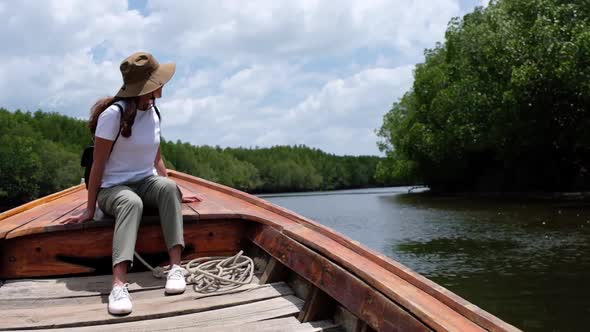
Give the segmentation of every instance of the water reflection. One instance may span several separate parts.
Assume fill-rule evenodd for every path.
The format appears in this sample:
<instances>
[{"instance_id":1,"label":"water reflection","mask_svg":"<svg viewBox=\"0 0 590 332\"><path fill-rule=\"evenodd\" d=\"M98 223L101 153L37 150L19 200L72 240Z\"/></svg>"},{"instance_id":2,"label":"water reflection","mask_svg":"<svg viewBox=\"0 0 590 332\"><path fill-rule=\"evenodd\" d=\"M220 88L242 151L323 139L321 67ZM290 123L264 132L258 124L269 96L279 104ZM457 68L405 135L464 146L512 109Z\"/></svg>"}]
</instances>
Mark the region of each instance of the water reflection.
<instances>
[{"instance_id":1,"label":"water reflection","mask_svg":"<svg viewBox=\"0 0 590 332\"><path fill-rule=\"evenodd\" d=\"M269 200L318 221L395 259L509 322L527 331L585 331L590 324L590 207L577 203L551 203L528 200L509 200L448 197L444 198L425 195L407 194L407 188L383 188L357 195L352 191L343 191L333 195L305 195L264 197Z\"/></svg>"}]
</instances>

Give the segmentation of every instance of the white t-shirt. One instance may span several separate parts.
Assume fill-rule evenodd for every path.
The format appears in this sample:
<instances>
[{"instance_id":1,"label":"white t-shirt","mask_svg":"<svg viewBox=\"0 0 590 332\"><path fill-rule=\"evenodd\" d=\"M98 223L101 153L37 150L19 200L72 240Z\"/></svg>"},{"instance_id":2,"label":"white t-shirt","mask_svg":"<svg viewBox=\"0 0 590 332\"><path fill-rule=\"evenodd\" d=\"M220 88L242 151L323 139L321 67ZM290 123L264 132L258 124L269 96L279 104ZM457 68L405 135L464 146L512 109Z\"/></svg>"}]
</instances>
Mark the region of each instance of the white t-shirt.
<instances>
[{"instance_id":1,"label":"white t-shirt","mask_svg":"<svg viewBox=\"0 0 590 332\"><path fill-rule=\"evenodd\" d=\"M136 182L148 176L157 175L154 161L160 144L160 122L153 106L146 110L137 110L131 136L127 138L122 135L119 136L107 161L102 179L101 188L108 188L119 184ZM95 133L96 137L111 140L115 140L120 128L120 120L121 112L117 106L111 105L99 116ZM119 100L118 104L125 107L125 103Z\"/></svg>"}]
</instances>

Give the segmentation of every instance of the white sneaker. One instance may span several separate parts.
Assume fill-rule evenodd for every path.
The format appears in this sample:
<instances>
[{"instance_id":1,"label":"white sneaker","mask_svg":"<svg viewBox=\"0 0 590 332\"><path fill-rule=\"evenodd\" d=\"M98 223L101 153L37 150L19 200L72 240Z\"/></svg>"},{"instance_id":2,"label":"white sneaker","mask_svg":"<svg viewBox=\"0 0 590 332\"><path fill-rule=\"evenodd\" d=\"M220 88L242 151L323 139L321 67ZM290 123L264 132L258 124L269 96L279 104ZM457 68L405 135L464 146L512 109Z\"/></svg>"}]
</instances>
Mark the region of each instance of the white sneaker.
<instances>
[{"instance_id":1,"label":"white sneaker","mask_svg":"<svg viewBox=\"0 0 590 332\"><path fill-rule=\"evenodd\" d=\"M176 294L183 293L186 288L186 283L185 276L186 270L180 266L175 264L171 268L167 275L167 279L165 287L165 292L168 294Z\"/></svg>"},{"instance_id":2,"label":"white sneaker","mask_svg":"<svg viewBox=\"0 0 590 332\"><path fill-rule=\"evenodd\" d=\"M120 314L127 314L131 313L132 309L131 297L128 291L128 285L127 283L122 286L114 286L109 296L108 309L109 313L117 315Z\"/></svg>"}]
</instances>

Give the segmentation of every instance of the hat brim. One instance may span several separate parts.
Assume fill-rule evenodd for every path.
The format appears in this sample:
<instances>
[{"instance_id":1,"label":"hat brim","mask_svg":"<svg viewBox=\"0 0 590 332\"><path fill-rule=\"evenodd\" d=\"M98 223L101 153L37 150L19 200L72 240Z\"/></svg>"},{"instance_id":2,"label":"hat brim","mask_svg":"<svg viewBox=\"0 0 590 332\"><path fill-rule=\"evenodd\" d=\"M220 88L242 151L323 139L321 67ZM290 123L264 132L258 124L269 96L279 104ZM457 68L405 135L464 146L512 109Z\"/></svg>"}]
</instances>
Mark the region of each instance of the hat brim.
<instances>
[{"instance_id":1,"label":"hat brim","mask_svg":"<svg viewBox=\"0 0 590 332\"><path fill-rule=\"evenodd\" d=\"M176 67L176 63L166 63L164 64L160 64L157 69L153 72L147 80L129 84L124 84L115 96L118 97L124 98L141 96L152 92L163 86L171 79L175 72Z\"/></svg>"}]
</instances>

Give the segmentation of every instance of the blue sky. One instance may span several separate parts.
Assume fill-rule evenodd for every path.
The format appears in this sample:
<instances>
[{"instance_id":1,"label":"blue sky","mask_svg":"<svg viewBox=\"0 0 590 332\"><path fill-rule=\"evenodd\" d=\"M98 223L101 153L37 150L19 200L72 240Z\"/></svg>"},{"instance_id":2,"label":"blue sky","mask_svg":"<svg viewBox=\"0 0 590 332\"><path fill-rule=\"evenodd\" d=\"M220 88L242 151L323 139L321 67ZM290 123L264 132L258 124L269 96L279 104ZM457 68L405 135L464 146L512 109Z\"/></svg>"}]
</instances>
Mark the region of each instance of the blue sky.
<instances>
[{"instance_id":1,"label":"blue sky","mask_svg":"<svg viewBox=\"0 0 590 332\"><path fill-rule=\"evenodd\" d=\"M448 22L452 17L461 16L487 1L483 0L423 0L405 1L389 0L339 1L336 7L333 2L314 0L284 1L223 1L106 0L97 2L57 1L0 1L0 14L3 18L0 40L4 46L0 51L0 106L10 109L53 111L80 118L87 118L90 107L97 98L116 93L121 83L118 65L127 55L139 50L151 51L161 62L177 62L177 73L165 88L161 104L164 138L171 140L180 140L197 145L260 147L282 144L302 144L340 155L381 155L377 148L375 131L392 104L411 87L413 66L423 60L423 50L442 40Z\"/></svg>"}]
</instances>

